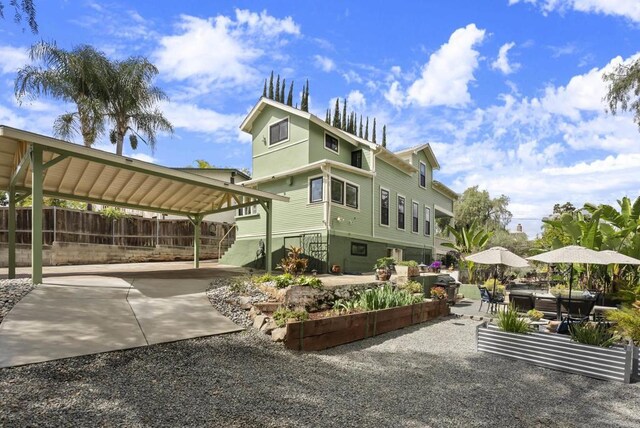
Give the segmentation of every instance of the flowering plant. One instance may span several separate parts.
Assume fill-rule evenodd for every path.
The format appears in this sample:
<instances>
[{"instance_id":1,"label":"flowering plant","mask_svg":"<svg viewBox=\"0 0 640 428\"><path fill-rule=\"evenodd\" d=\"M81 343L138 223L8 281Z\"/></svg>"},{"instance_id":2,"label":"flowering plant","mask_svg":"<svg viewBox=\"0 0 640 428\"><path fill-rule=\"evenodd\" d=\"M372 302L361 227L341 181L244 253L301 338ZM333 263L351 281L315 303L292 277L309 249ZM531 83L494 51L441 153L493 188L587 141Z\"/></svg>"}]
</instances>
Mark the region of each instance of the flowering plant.
<instances>
[{"instance_id":1,"label":"flowering plant","mask_svg":"<svg viewBox=\"0 0 640 428\"><path fill-rule=\"evenodd\" d=\"M442 266L442 262L440 261L433 261L429 267L433 269L440 269Z\"/></svg>"},{"instance_id":2,"label":"flowering plant","mask_svg":"<svg viewBox=\"0 0 640 428\"><path fill-rule=\"evenodd\" d=\"M430 293L431 297L437 300L442 300L446 298L447 297L447 293L444 287L433 287L430 291Z\"/></svg>"}]
</instances>

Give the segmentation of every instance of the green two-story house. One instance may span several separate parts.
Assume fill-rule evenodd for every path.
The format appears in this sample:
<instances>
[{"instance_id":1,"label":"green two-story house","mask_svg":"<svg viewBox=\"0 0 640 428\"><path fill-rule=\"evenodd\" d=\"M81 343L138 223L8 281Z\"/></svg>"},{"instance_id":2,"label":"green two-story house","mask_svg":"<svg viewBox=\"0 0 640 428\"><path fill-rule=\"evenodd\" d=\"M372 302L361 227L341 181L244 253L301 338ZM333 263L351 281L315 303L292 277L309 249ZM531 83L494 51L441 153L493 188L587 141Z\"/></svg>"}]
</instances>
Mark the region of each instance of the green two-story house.
<instances>
[{"instance_id":1,"label":"green two-story house","mask_svg":"<svg viewBox=\"0 0 640 428\"><path fill-rule=\"evenodd\" d=\"M241 184L254 188L288 196L290 203L273 203L273 260L275 265L285 255L285 249L293 245L301 247L312 262L310 268L324 273L337 264L343 272L371 272L376 259L384 256L427 263L447 251L439 245L435 230L435 219L452 217L453 201L458 198L455 192L433 179L433 171L440 167L429 143L394 153L381 146L329 125L314 115L266 98L261 98L242 123L240 129L252 135L252 179ZM265 232L265 221L262 206L240 209L236 218L237 230L235 243L220 261L225 264L260 267L260 255Z\"/></svg>"}]
</instances>

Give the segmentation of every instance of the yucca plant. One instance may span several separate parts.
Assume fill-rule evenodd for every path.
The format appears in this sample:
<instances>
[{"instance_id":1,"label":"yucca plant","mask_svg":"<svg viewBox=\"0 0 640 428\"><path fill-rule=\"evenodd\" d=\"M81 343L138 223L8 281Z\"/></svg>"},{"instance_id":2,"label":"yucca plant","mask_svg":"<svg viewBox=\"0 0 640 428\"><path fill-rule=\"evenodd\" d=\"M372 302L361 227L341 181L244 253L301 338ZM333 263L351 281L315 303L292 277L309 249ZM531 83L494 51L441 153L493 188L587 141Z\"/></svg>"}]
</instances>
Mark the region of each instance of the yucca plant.
<instances>
[{"instance_id":1,"label":"yucca plant","mask_svg":"<svg viewBox=\"0 0 640 428\"><path fill-rule=\"evenodd\" d=\"M605 325L601 324L594 324L586 322L582 323L571 324L569 328L572 340L576 342L588 345L599 346L609 348L617 342L617 338L613 335Z\"/></svg>"},{"instance_id":2,"label":"yucca plant","mask_svg":"<svg viewBox=\"0 0 640 428\"><path fill-rule=\"evenodd\" d=\"M501 330L506 332L526 334L529 332L529 325L525 319L520 318L516 309L514 305L510 305L506 310L498 312L498 318L497 325Z\"/></svg>"}]
</instances>

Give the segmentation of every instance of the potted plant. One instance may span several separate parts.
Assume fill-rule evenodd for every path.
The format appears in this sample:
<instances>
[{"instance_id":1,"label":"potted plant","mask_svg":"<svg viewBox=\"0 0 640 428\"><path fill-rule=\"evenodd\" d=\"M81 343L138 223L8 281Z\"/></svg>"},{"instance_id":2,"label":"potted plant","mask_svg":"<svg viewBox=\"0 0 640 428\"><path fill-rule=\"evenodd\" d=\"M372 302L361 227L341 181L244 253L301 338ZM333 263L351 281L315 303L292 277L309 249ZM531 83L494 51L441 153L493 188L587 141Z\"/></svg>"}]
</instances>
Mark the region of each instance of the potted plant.
<instances>
[{"instance_id":1,"label":"potted plant","mask_svg":"<svg viewBox=\"0 0 640 428\"><path fill-rule=\"evenodd\" d=\"M419 276L420 272L419 271L419 267L417 262L412 260L407 261L400 261L395 265L396 273L399 277L408 277L406 278L412 277Z\"/></svg>"},{"instance_id":2,"label":"potted plant","mask_svg":"<svg viewBox=\"0 0 640 428\"><path fill-rule=\"evenodd\" d=\"M442 268L442 262L437 260L438 261L434 261L429 267L430 272L439 273L441 268Z\"/></svg>"},{"instance_id":3,"label":"potted plant","mask_svg":"<svg viewBox=\"0 0 640 428\"><path fill-rule=\"evenodd\" d=\"M383 257L378 259L374 267L376 274L376 279L380 280L385 281L389 280L391 273L391 267L396 261L391 257Z\"/></svg>"},{"instance_id":4,"label":"potted plant","mask_svg":"<svg viewBox=\"0 0 640 428\"><path fill-rule=\"evenodd\" d=\"M447 292L444 287L436 286L438 287L435 287L431 288L430 293L432 299L437 300L443 300L447 298Z\"/></svg>"}]
</instances>

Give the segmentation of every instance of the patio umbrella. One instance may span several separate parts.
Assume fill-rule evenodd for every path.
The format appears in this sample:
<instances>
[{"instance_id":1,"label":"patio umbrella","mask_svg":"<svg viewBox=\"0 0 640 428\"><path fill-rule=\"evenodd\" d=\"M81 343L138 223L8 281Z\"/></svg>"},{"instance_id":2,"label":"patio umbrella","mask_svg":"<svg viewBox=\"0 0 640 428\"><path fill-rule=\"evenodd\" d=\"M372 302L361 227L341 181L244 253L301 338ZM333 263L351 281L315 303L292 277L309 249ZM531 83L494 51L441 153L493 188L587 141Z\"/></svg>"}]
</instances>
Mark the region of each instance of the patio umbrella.
<instances>
[{"instance_id":1,"label":"patio umbrella","mask_svg":"<svg viewBox=\"0 0 640 428\"><path fill-rule=\"evenodd\" d=\"M571 295L573 279L573 263L584 264L593 264L608 265L611 257L594 250L579 246L573 245L564 247L534 256L526 258L527 260L538 261L550 264L561 263L570 263L569 293L568 304L571 305Z\"/></svg>"},{"instance_id":2,"label":"patio umbrella","mask_svg":"<svg viewBox=\"0 0 640 428\"><path fill-rule=\"evenodd\" d=\"M495 265L493 295L495 295L497 276L497 265L503 265L513 267L526 267L530 265L526 260L506 249L502 247L493 247L491 248L469 256L465 256L465 260L471 261L475 263L489 265Z\"/></svg>"},{"instance_id":3,"label":"patio umbrella","mask_svg":"<svg viewBox=\"0 0 640 428\"><path fill-rule=\"evenodd\" d=\"M599 252L600 254L604 255L607 260L608 258L608 264L619 264L636 265L640 265L640 260L620 253L616 251L610 250L604 250Z\"/></svg>"}]
</instances>

